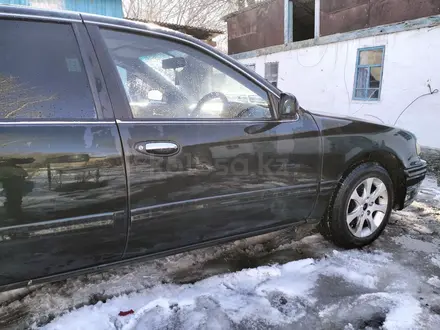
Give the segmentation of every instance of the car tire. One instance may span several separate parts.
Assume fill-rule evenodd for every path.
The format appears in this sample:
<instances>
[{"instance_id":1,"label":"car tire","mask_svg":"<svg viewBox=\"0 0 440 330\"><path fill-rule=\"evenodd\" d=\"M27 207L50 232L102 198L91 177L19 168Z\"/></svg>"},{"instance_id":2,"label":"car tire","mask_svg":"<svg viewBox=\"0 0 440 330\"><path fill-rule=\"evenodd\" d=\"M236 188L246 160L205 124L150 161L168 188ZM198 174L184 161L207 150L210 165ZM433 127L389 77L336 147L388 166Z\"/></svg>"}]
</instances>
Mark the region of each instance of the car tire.
<instances>
[{"instance_id":1,"label":"car tire","mask_svg":"<svg viewBox=\"0 0 440 330\"><path fill-rule=\"evenodd\" d=\"M321 234L338 246L344 248L359 248L370 244L378 238L388 223L394 201L394 194L393 183L388 173L383 167L376 163L363 163L355 168L346 176L340 182L332 197L326 214L322 220L319 227Z\"/></svg>"}]
</instances>

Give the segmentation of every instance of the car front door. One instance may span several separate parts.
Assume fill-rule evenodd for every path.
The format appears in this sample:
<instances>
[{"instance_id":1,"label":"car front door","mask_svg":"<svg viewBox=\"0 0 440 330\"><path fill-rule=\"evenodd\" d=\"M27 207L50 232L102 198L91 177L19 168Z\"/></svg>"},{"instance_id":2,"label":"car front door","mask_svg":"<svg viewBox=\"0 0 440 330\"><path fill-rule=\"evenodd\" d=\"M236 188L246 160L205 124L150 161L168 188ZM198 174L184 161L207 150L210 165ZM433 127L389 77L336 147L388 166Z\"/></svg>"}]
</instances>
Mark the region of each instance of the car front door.
<instances>
[{"instance_id":1,"label":"car front door","mask_svg":"<svg viewBox=\"0 0 440 330\"><path fill-rule=\"evenodd\" d=\"M126 241L127 225L125 214L127 198L121 143L112 110L105 101L104 89L95 83L102 79L97 72L97 62L84 25L70 22L67 18L61 23L50 21L27 19L23 17L2 19L0 15L0 132L0 287L15 284L25 284L34 279L119 260L122 256ZM78 48L78 40L83 48Z\"/></svg>"},{"instance_id":2,"label":"car front door","mask_svg":"<svg viewBox=\"0 0 440 330\"><path fill-rule=\"evenodd\" d=\"M275 119L276 93L232 67L223 59L208 53L204 47L191 46L183 41L157 37L152 33L133 33L127 30L115 30L89 25L89 29L109 86L124 149L130 195L131 223L126 258L189 246L195 244L284 226L305 220L312 210L317 195L320 166L318 131L312 118L306 114L300 118Z\"/></svg>"}]
</instances>

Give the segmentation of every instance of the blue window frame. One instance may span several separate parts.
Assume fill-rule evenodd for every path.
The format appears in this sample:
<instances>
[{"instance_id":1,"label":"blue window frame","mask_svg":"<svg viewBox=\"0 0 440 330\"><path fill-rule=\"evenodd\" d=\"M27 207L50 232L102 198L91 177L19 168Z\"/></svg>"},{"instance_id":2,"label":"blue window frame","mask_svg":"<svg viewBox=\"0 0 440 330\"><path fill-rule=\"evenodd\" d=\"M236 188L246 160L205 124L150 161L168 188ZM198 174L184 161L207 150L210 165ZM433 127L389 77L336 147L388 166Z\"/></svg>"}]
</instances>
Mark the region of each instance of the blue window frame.
<instances>
[{"instance_id":1,"label":"blue window frame","mask_svg":"<svg viewBox=\"0 0 440 330\"><path fill-rule=\"evenodd\" d=\"M385 50L385 46L381 46L379 47L374 47L358 49L356 67L354 86L353 97L354 100L376 101L380 100L383 72L383 67Z\"/></svg>"}]
</instances>

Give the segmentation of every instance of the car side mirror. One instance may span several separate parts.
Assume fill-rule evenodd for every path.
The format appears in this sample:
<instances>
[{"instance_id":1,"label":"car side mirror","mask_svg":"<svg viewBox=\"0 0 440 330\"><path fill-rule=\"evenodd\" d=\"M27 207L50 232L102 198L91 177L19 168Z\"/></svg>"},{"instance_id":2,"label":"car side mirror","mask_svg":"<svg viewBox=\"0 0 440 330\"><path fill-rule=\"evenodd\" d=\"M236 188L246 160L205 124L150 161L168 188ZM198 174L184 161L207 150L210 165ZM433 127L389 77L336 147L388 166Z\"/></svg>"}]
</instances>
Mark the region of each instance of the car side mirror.
<instances>
[{"instance_id":1,"label":"car side mirror","mask_svg":"<svg viewBox=\"0 0 440 330\"><path fill-rule=\"evenodd\" d=\"M289 93L282 93L281 96L279 104L279 114L281 118L288 118L292 119L297 117L299 112L299 104L295 96Z\"/></svg>"}]
</instances>

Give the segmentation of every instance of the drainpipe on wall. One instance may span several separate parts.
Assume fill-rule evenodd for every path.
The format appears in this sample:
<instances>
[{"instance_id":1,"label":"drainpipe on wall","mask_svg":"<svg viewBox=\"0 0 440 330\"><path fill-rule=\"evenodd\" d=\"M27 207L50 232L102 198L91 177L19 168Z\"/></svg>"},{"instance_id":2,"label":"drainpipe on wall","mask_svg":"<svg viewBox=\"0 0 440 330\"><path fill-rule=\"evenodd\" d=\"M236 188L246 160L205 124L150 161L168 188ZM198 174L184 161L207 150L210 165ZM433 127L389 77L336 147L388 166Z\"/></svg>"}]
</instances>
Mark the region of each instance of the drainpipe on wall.
<instances>
[{"instance_id":1,"label":"drainpipe on wall","mask_svg":"<svg viewBox=\"0 0 440 330\"><path fill-rule=\"evenodd\" d=\"M289 0L291 1L288 1L288 42L293 42L293 32L294 34L293 25L293 10L294 12L293 0Z\"/></svg>"},{"instance_id":2,"label":"drainpipe on wall","mask_svg":"<svg viewBox=\"0 0 440 330\"><path fill-rule=\"evenodd\" d=\"M284 0L284 44L287 44L289 41L289 2L291 1L287 0Z\"/></svg>"},{"instance_id":3,"label":"drainpipe on wall","mask_svg":"<svg viewBox=\"0 0 440 330\"><path fill-rule=\"evenodd\" d=\"M315 0L315 21L314 19L315 25L314 34L314 38L317 39L320 37L320 12L321 12L320 8L321 0Z\"/></svg>"},{"instance_id":4,"label":"drainpipe on wall","mask_svg":"<svg viewBox=\"0 0 440 330\"><path fill-rule=\"evenodd\" d=\"M284 0L284 43L287 44L291 42L293 42L293 0Z\"/></svg>"}]
</instances>

